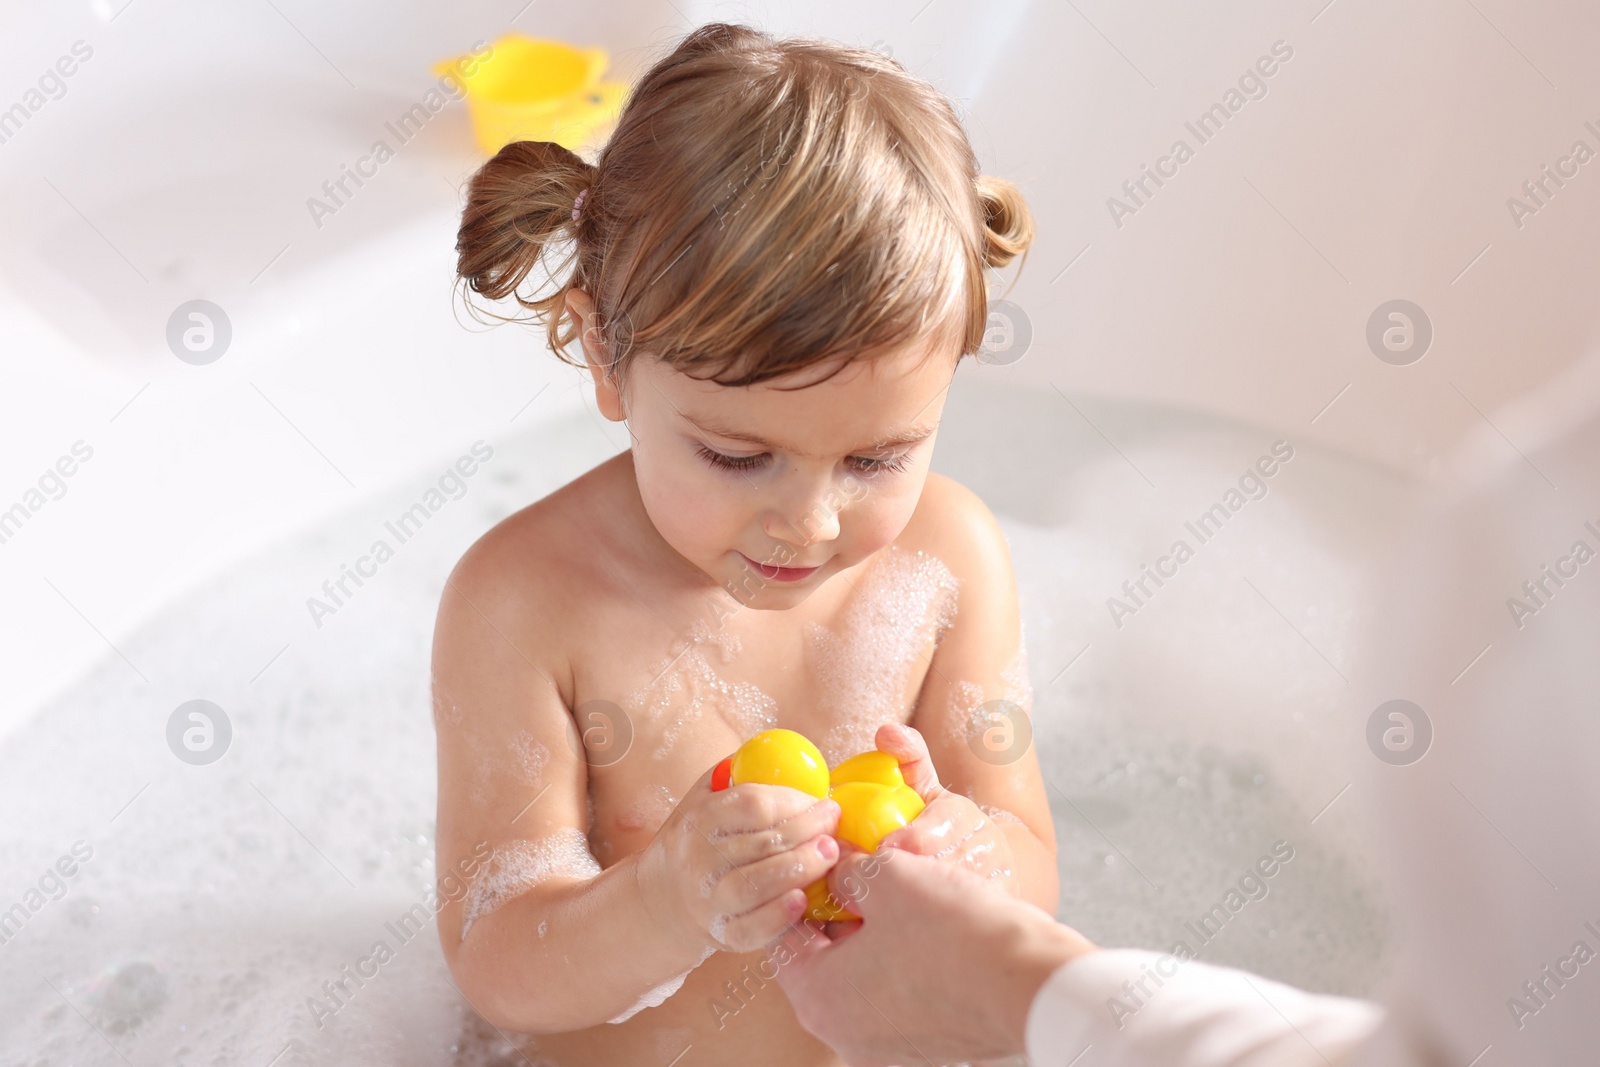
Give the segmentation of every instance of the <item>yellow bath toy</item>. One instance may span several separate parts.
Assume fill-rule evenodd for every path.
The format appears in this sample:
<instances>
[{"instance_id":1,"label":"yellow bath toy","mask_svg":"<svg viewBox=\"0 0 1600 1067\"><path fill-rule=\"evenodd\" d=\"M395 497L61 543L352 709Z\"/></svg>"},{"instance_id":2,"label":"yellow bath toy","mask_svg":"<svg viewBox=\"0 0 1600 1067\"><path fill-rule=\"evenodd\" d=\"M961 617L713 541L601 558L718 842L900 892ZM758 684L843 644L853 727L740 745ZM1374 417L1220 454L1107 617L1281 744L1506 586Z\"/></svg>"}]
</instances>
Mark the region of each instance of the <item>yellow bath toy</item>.
<instances>
[{"instance_id":1,"label":"yellow bath toy","mask_svg":"<svg viewBox=\"0 0 1600 1067\"><path fill-rule=\"evenodd\" d=\"M863 752L844 761L829 773L818 748L799 732L775 728L755 735L715 768L712 779L713 791L748 782L788 785L819 798L827 796L839 803L841 814L836 837L868 852L875 851L882 838L913 821L925 806L919 795L905 783L895 756L879 751ZM820 921L853 921L861 917L830 901L825 877L806 887L809 906L805 917Z\"/></svg>"},{"instance_id":2,"label":"yellow bath toy","mask_svg":"<svg viewBox=\"0 0 1600 1067\"><path fill-rule=\"evenodd\" d=\"M730 767L730 784L757 783L789 786L821 799L828 795L829 775L825 760L815 745L802 734L787 729L770 729L757 734L745 742L734 754Z\"/></svg>"},{"instance_id":3,"label":"yellow bath toy","mask_svg":"<svg viewBox=\"0 0 1600 1067\"><path fill-rule=\"evenodd\" d=\"M874 750L849 758L834 768L830 776L829 796L841 805L841 813L837 837L867 852L874 852L883 838L895 830L907 825L926 807L919 795L905 783L896 758L890 754ZM861 917L830 901L826 878L807 886L809 908L806 917L820 921L856 921Z\"/></svg>"},{"instance_id":4,"label":"yellow bath toy","mask_svg":"<svg viewBox=\"0 0 1600 1067\"><path fill-rule=\"evenodd\" d=\"M876 750L861 753L842 762L830 772L830 783L835 785L847 782L867 782L890 786L905 786L898 761L893 755Z\"/></svg>"},{"instance_id":5,"label":"yellow bath toy","mask_svg":"<svg viewBox=\"0 0 1600 1067\"><path fill-rule=\"evenodd\" d=\"M477 144L489 156L507 144L519 140L551 141L578 152L601 127L616 119L628 91L627 84L600 80L609 65L609 54L602 48L580 49L562 42L509 33L493 41L485 51L456 57L434 64L433 74L458 78L463 84Z\"/></svg>"}]
</instances>

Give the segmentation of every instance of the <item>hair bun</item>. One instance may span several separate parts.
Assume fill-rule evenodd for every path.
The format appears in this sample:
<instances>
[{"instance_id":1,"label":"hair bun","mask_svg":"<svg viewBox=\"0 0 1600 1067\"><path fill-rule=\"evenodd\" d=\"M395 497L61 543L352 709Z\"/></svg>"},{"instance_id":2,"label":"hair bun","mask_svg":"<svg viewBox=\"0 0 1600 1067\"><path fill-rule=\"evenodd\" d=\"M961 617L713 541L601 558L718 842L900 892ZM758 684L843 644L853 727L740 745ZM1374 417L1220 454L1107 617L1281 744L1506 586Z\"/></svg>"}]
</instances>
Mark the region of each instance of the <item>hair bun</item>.
<instances>
[{"instance_id":1,"label":"hair bun","mask_svg":"<svg viewBox=\"0 0 1600 1067\"><path fill-rule=\"evenodd\" d=\"M591 183L595 167L567 148L552 142L518 141L506 145L472 176L457 238L458 273L474 291L494 301L516 294L519 305L543 312L563 297L560 291L542 300L526 300L516 290L541 259L549 245L567 234L573 222L574 198Z\"/></svg>"},{"instance_id":2,"label":"hair bun","mask_svg":"<svg viewBox=\"0 0 1600 1067\"><path fill-rule=\"evenodd\" d=\"M1032 241L1034 232L1033 220L1025 199L1018 188L1008 180L988 175L979 175L975 183L983 211L986 234L985 260L990 267L1005 267L1017 256L1026 252Z\"/></svg>"}]
</instances>

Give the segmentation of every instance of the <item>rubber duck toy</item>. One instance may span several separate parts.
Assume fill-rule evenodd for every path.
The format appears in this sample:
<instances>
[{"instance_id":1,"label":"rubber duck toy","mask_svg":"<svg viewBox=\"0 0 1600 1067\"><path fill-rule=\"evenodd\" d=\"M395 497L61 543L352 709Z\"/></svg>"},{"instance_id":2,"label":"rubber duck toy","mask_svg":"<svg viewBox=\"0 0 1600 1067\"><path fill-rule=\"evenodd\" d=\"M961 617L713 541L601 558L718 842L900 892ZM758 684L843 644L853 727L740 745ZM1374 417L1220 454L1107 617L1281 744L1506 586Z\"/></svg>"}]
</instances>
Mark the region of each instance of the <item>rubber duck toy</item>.
<instances>
[{"instance_id":1,"label":"rubber duck toy","mask_svg":"<svg viewBox=\"0 0 1600 1067\"><path fill-rule=\"evenodd\" d=\"M711 785L714 792L748 782L791 786L820 799L832 798L841 808L837 837L869 853L876 850L883 837L913 821L925 806L919 795L905 783L896 757L878 750L864 752L843 761L830 772L818 748L801 733L785 729L772 729L756 734L714 768ZM859 921L860 917L832 899L824 877L807 886L808 909L805 917L819 921Z\"/></svg>"}]
</instances>

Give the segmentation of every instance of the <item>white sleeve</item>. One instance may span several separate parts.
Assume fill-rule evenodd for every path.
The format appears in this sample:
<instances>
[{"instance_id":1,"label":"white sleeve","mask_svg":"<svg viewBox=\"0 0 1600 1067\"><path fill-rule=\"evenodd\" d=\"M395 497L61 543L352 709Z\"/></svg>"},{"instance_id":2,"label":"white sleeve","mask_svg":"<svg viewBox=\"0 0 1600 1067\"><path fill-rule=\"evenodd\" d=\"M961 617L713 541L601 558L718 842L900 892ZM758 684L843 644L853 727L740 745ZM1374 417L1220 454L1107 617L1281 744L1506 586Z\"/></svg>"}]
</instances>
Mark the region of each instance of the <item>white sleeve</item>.
<instances>
[{"instance_id":1,"label":"white sleeve","mask_svg":"<svg viewBox=\"0 0 1600 1067\"><path fill-rule=\"evenodd\" d=\"M1354 999L1309 993L1241 971L1145 950L1115 949L1090 952L1058 968L1039 990L1030 1007L1026 1025L1026 1046L1031 1067L1292 1067L1335 1065L1375 1030L1384 1013L1376 1004Z\"/></svg>"}]
</instances>

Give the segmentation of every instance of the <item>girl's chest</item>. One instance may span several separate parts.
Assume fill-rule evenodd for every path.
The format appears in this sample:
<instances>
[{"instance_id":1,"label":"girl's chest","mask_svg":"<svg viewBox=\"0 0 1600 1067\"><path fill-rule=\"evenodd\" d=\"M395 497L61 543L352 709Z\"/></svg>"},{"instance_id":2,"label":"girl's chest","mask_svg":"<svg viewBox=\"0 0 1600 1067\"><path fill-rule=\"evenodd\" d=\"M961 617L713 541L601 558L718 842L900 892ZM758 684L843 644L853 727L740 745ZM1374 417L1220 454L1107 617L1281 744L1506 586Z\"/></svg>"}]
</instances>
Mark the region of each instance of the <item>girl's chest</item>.
<instances>
[{"instance_id":1,"label":"girl's chest","mask_svg":"<svg viewBox=\"0 0 1600 1067\"><path fill-rule=\"evenodd\" d=\"M953 620L956 609L955 583L937 561L920 553L890 558L827 611L772 613L742 612L719 618L707 614L687 621L673 640L619 627L604 653L588 656L575 675L574 715L589 766L592 846L604 866L646 844L686 791L713 765L759 731L780 726L798 731L816 743L830 766L872 747L878 726L910 719L938 638Z\"/></svg>"}]
</instances>

